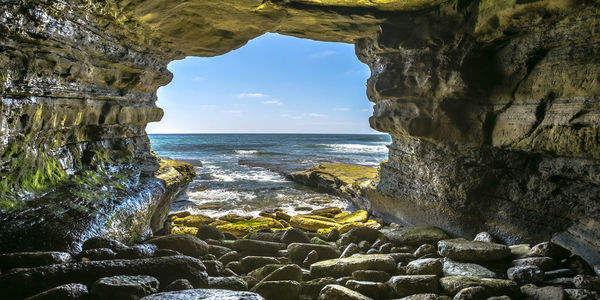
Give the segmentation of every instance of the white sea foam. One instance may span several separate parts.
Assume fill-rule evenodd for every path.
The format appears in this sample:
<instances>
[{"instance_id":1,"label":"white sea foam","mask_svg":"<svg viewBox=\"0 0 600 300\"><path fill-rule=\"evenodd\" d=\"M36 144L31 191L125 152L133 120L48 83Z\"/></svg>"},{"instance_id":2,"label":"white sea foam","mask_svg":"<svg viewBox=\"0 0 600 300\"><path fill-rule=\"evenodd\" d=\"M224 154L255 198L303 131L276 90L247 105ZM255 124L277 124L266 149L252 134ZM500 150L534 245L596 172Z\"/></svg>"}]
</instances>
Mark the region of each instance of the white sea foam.
<instances>
[{"instance_id":1,"label":"white sea foam","mask_svg":"<svg viewBox=\"0 0 600 300\"><path fill-rule=\"evenodd\" d=\"M375 152L387 152L388 150L385 145L375 145L353 144L322 144L322 146L326 146L338 152L347 153L354 153Z\"/></svg>"},{"instance_id":2,"label":"white sea foam","mask_svg":"<svg viewBox=\"0 0 600 300\"><path fill-rule=\"evenodd\" d=\"M261 151L255 150L234 150L233 153L243 155L254 155L259 153Z\"/></svg>"}]
</instances>

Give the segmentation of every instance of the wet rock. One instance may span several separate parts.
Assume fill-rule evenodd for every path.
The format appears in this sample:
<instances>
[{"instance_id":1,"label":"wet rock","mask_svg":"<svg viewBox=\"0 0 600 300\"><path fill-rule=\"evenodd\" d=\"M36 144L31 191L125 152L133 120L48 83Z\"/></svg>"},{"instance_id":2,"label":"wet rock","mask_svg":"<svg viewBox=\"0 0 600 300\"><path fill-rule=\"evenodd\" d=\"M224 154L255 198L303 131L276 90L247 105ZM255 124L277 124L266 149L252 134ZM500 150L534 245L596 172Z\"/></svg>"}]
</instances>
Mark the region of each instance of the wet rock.
<instances>
[{"instance_id":1,"label":"wet rock","mask_svg":"<svg viewBox=\"0 0 600 300\"><path fill-rule=\"evenodd\" d=\"M200 260L185 256L171 256L132 260L116 260L92 261L73 263L59 264L26 269L19 269L0 276L0 289L7 298L24 298L57 286L75 281L91 286L98 278L120 275L142 275L153 276L161 282L169 282L182 278L188 279L195 287L205 286L208 282L206 270ZM36 278L45 278L40 281Z\"/></svg>"},{"instance_id":2,"label":"wet rock","mask_svg":"<svg viewBox=\"0 0 600 300\"><path fill-rule=\"evenodd\" d=\"M88 289L85 285L77 283L69 283L71 284L66 284L56 287L30 297L26 300L52 300L56 299L73 300L84 300L88 299L89 295Z\"/></svg>"},{"instance_id":3,"label":"wet rock","mask_svg":"<svg viewBox=\"0 0 600 300\"><path fill-rule=\"evenodd\" d=\"M255 232L257 233L252 233L246 236L245 239L257 240L270 242L274 242L279 243L281 234L276 233L272 232Z\"/></svg>"},{"instance_id":4,"label":"wet rock","mask_svg":"<svg viewBox=\"0 0 600 300\"><path fill-rule=\"evenodd\" d=\"M233 261L237 260L241 258L241 255L236 251L232 251L225 254L218 258L219 261L226 265L227 264L232 261Z\"/></svg>"},{"instance_id":5,"label":"wet rock","mask_svg":"<svg viewBox=\"0 0 600 300\"><path fill-rule=\"evenodd\" d=\"M475 286L473 287L469 287L461 290L454 296L453 300L484 300L488 298L489 297L489 293L487 289L483 287L479 286Z\"/></svg>"},{"instance_id":6,"label":"wet rock","mask_svg":"<svg viewBox=\"0 0 600 300\"><path fill-rule=\"evenodd\" d=\"M221 240L225 239L225 237L222 231L212 226L208 225L203 225L199 227L196 234L196 237L203 240L208 239Z\"/></svg>"},{"instance_id":7,"label":"wet rock","mask_svg":"<svg viewBox=\"0 0 600 300\"><path fill-rule=\"evenodd\" d=\"M529 257L527 258L517 259L512 261L512 265L515 266L532 265L537 266L544 271L555 269L557 266L557 264L555 260L549 257Z\"/></svg>"},{"instance_id":8,"label":"wet rock","mask_svg":"<svg viewBox=\"0 0 600 300\"><path fill-rule=\"evenodd\" d=\"M544 300L548 299L557 300L566 300L567 296L563 289L564 288L552 286L544 287L538 287L532 284L526 284L520 288L521 293L527 297L527 299L538 300Z\"/></svg>"},{"instance_id":9,"label":"wet rock","mask_svg":"<svg viewBox=\"0 0 600 300\"><path fill-rule=\"evenodd\" d=\"M396 262L408 263L409 262L415 259L415 257L411 254L413 253L391 253L390 255L393 257Z\"/></svg>"},{"instance_id":10,"label":"wet rock","mask_svg":"<svg viewBox=\"0 0 600 300\"><path fill-rule=\"evenodd\" d=\"M194 288L190 282L186 279L177 279L168 284L164 290L165 291L178 291L192 289ZM210 278L209 281L210 283Z\"/></svg>"},{"instance_id":11,"label":"wet rock","mask_svg":"<svg viewBox=\"0 0 600 300\"><path fill-rule=\"evenodd\" d=\"M306 257L302 263L303 267L306 268L310 268L310 265L319 261L318 253L314 250L313 250L309 252Z\"/></svg>"},{"instance_id":12,"label":"wet rock","mask_svg":"<svg viewBox=\"0 0 600 300\"><path fill-rule=\"evenodd\" d=\"M507 270L507 274L509 279L514 281L521 285L529 283L537 283L543 281L544 277L544 273L539 267L531 265L523 265L519 266L512 267Z\"/></svg>"},{"instance_id":13,"label":"wet rock","mask_svg":"<svg viewBox=\"0 0 600 300\"><path fill-rule=\"evenodd\" d=\"M300 293L301 289L300 283L296 281L286 280L280 281L261 281L250 290L259 294L267 300L292 300L297 299Z\"/></svg>"},{"instance_id":14,"label":"wet rock","mask_svg":"<svg viewBox=\"0 0 600 300\"><path fill-rule=\"evenodd\" d=\"M295 263L302 263L305 258L309 252L313 251L313 250L317 252L319 259L327 259L338 258L340 255L339 251L329 246L324 245L320 245L301 243L292 243L287 246L287 249L290 260Z\"/></svg>"},{"instance_id":15,"label":"wet rock","mask_svg":"<svg viewBox=\"0 0 600 300\"><path fill-rule=\"evenodd\" d=\"M286 244L297 243L309 243L310 241L309 237L308 237L304 231L298 228L292 228L285 231L281 238L281 242Z\"/></svg>"},{"instance_id":16,"label":"wet rock","mask_svg":"<svg viewBox=\"0 0 600 300\"><path fill-rule=\"evenodd\" d=\"M65 252L18 252L16 253L12 253L0 254L0 269L4 272L13 268L26 268L54 264L65 263L71 261L72 258L70 254Z\"/></svg>"},{"instance_id":17,"label":"wet rock","mask_svg":"<svg viewBox=\"0 0 600 300\"><path fill-rule=\"evenodd\" d=\"M209 276L221 276L224 269L224 265L222 262L215 260L202 260L202 262L206 268L207 272Z\"/></svg>"},{"instance_id":18,"label":"wet rock","mask_svg":"<svg viewBox=\"0 0 600 300\"><path fill-rule=\"evenodd\" d=\"M294 264L290 264L281 267L273 271L269 274L262 280L267 281L278 281L283 280L302 281L302 269L298 266Z\"/></svg>"},{"instance_id":19,"label":"wet rock","mask_svg":"<svg viewBox=\"0 0 600 300\"><path fill-rule=\"evenodd\" d=\"M511 252L511 256L513 256L515 258L523 258L528 256L529 254L530 249L531 249L529 244L520 244L516 245L508 246Z\"/></svg>"},{"instance_id":20,"label":"wet rock","mask_svg":"<svg viewBox=\"0 0 600 300\"><path fill-rule=\"evenodd\" d=\"M533 246L529 252L529 256L538 257L550 257L559 260L567 258L571 255L570 251L558 245L551 242L543 242Z\"/></svg>"},{"instance_id":21,"label":"wet rock","mask_svg":"<svg viewBox=\"0 0 600 300\"><path fill-rule=\"evenodd\" d=\"M487 232L480 232L475 236L474 241L478 241L483 242L493 243L494 241L493 237Z\"/></svg>"},{"instance_id":22,"label":"wet rock","mask_svg":"<svg viewBox=\"0 0 600 300\"><path fill-rule=\"evenodd\" d=\"M287 222L289 222L291 218L291 216L281 211L276 211L275 214L276 218L281 219Z\"/></svg>"},{"instance_id":23,"label":"wet rock","mask_svg":"<svg viewBox=\"0 0 600 300\"><path fill-rule=\"evenodd\" d=\"M336 222L341 224L352 223L356 223L354 222L361 223L366 222L368 219L368 212L364 210L358 210L356 211L351 213L347 215L336 217L335 220Z\"/></svg>"},{"instance_id":24,"label":"wet rock","mask_svg":"<svg viewBox=\"0 0 600 300\"><path fill-rule=\"evenodd\" d=\"M600 292L600 277L588 275L578 275L573 278L573 282L575 286L579 289L585 289L592 290L598 292Z\"/></svg>"},{"instance_id":25,"label":"wet rock","mask_svg":"<svg viewBox=\"0 0 600 300\"><path fill-rule=\"evenodd\" d=\"M352 273L352 279L360 281L365 281L384 282L388 281L391 277L388 273L383 271L369 270L358 270L353 272Z\"/></svg>"},{"instance_id":26,"label":"wet rock","mask_svg":"<svg viewBox=\"0 0 600 300\"><path fill-rule=\"evenodd\" d=\"M414 275L410 276L392 276L390 280L386 283L395 296L400 297L405 297L413 294L426 293L437 293L439 289L439 284L437 276L433 275Z\"/></svg>"},{"instance_id":27,"label":"wet rock","mask_svg":"<svg viewBox=\"0 0 600 300\"><path fill-rule=\"evenodd\" d=\"M208 244L194 236L189 235L185 234L173 234L169 235L152 238L144 243L148 244L152 244L156 246L160 249L169 249L174 250L186 255L193 257L200 257L208 253Z\"/></svg>"},{"instance_id":28,"label":"wet rock","mask_svg":"<svg viewBox=\"0 0 600 300\"><path fill-rule=\"evenodd\" d=\"M547 280L563 277L571 277L575 275L575 274L572 269L562 268L564 269L559 269L547 271L545 271L545 274L544 279Z\"/></svg>"},{"instance_id":29,"label":"wet rock","mask_svg":"<svg viewBox=\"0 0 600 300\"><path fill-rule=\"evenodd\" d=\"M412 261L407 265L407 271L406 269L408 275L441 275L443 270L443 265L440 259L430 258L426 258L424 259L420 259Z\"/></svg>"},{"instance_id":30,"label":"wet rock","mask_svg":"<svg viewBox=\"0 0 600 300\"><path fill-rule=\"evenodd\" d=\"M241 273L246 273L269 264L279 264L280 262L276 259L272 257L264 256L246 256L240 260L241 268Z\"/></svg>"},{"instance_id":31,"label":"wet rock","mask_svg":"<svg viewBox=\"0 0 600 300\"><path fill-rule=\"evenodd\" d=\"M326 286L320 291L319 295L318 300L373 300L368 297L357 292L340 285L331 284Z\"/></svg>"},{"instance_id":32,"label":"wet rock","mask_svg":"<svg viewBox=\"0 0 600 300\"><path fill-rule=\"evenodd\" d=\"M174 218L172 221L174 225L178 226L195 227L197 228L203 226L203 225L207 225L215 221L215 219L209 217L204 215L191 215L181 218Z\"/></svg>"},{"instance_id":33,"label":"wet rock","mask_svg":"<svg viewBox=\"0 0 600 300\"><path fill-rule=\"evenodd\" d=\"M311 214L318 215L336 215L342 212L342 209L338 207L325 207L327 208L318 209L311 211Z\"/></svg>"},{"instance_id":34,"label":"wet rock","mask_svg":"<svg viewBox=\"0 0 600 300\"><path fill-rule=\"evenodd\" d=\"M399 300L450 300L452 299L446 296L441 296L437 294L431 293L418 293L420 294L415 294L405 297L404 297Z\"/></svg>"},{"instance_id":35,"label":"wet rock","mask_svg":"<svg viewBox=\"0 0 600 300\"><path fill-rule=\"evenodd\" d=\"M324 245L328 246L333 245L328 242L318 237L312 237L310 241L311 244Z\"/></svg>"},{"instance_id":36,"label":"wet rock","mask_svg":"<svg viewBox=\"0 0 600 300\"><path fill-rule=\"evenodd\" d=\"M283 266L284 265L278 264L270 264L252 271L247 275L251 276L257 280L257 282L262 280L271 273L276 270Z\"/></svg>"},{"instance_id":37,"label":"wet rock","mask_svg":"<svg viewBox=\"0 0 600 300\"><path fill-rule=\"evenodd\" d=\"M299 228L301 229L315 232L319 229L340 227L340 225L332 219L330 220L325 220L328 219L323 217L319 218L315 218L305 215L296 215L291 218L289 222L292 227Z\"/></svg>"},{"instance_id":38,"label":"wet rock","mask_svg":"<svg viewBox=\"0 0 600 300\"><path fill-rule=\"evenodd\" d=\"M328 234L326 240L327 238L327 241L333 242L337 241L340 237L341 235L339 230L335 228L333 228Z\"/></svg>"},{"instance_id":39,"label":"wet rock","mask_svg":"<svg viewBox=\"0 0 600 300\"><path fill-rule=\"evenodd\" d=\"M408 246L418 246L424 244L435 244L441 240L448 239L449 237L444 231L438 228L434 227L404 227L400 228L391 228L381 231L392 243L399 245Z\"/></svg>"},{"instance_id":40,"label":"wet rock","mask_svg":"<svg viewBox=\"0 0 600 300\"><path fill-rule=\"evenodd\" d=\"M378 239L381 234L381 231L368 227L356 227L341 235L340 240L340 245L344 247L351 243L355 243L357 244L363 241L365 241L370 244L374 243Z\"/></svg>"},{"instance_id":41,"label":"wet rock","mask_svg":"<svg viewBox=\"0 0 600 300\"><path fill-rule=\"evenodd\" d=\"M218 289L193 289L191 290L175 291L159 293L150 295L141 299L144 300L188 300L192 299L196 300L203 299L233 299L256 300L264 300L261 296L255 293L243 291L234 291Z\"/></svg>"},{"instance_id":42,"label":"wet rock","mask_svg":"<svg viewBox=\"0 0 600 300\"><path fill-rule=\"evenodd\" d=\"M115 252L119 252L123 251L128 248L126 245L120 242L113 239L97 236L99 237L92 237L85 241L82 245L82 250L101 248L109 248Z\"/></svg>"},{"instance_id":43,"label":"wet rock","mask_svg":"<svg viewBox=\"0 0 600 300\"><path fill-rule=\"evenodd\" d=\"M238 291L248 291L248 284L240 278L234 277L210 277L208 283L208 288L215 289L220 289Z\"/></svg>"},{"instance_id":44,"label":"wet rock","mask_svg":"<svg viewBox=\"0 0 600 300\"><path fill-rule=\"evenodd\" d=\"M445 294L451 295L455 295L462 289L475 286L481 286L486 288L491 293L489 294L495 296L506 295L516 298L520 293L518 285L514 281L510 280L483 278L468 276L447 276L449 277L444 277L439 280L441 287Z\"/></svg>"},{"instance_id":45,"label":"wet rock","mask_svg":"<svg viewBox=\"0 0 600 300\"><path fill-rule=\"evenodd\" d=\"M387 254L391 252L391 247L392 249L393 245L392 243L384 243L379 247L378 252L382 254Z\"/></svg>"},{"instance_id":46,"label":"wet rock","mask_svg":"<svg viewBox=\"0 0 600 300\"><path fill-rule=\"evenodd\" d=\"M414 257L419 258L425 255L437 253L437 247L434 246L430 244L424 244L420 246L413 252Z\"/></svg>"},{"instance_id":47,"label":"wet rock","mask_svg":"<svg viewBox=\"0 0 600 300\"><path fill-rule=\"evenodd\" d=\"M600 299L600 293L594 291L583 289L566 289L564 290L569 300L595 300Z\"/></svg>"},{"instance_id":48,"label":"wet rock","mask_svg":"<svg viewBox=\"0 0 600 300\"><path fill-rule=\"evenodd\" d=\"M386 299L388 294L388 290L386 284L380 282L366 281L348 280L345 284L345 286L364 295L374 299Z\"/></svg>"},{"instance_id":49,"label":"wet rock","mask_svg":"<svg viewBox=\"0 0 600 300\"><path fill-rule=\"evenodd\" d=\"M271 242L254 240L240 239L233 242L232 249L241 253L246 253L251 255L255 255L276 256L279 250L283 250L286 249L287 245L282 243Z\"/></svg>"},{"instance_id":50,"label":"wet rock","mask_svg":"<svg viewBox=\"0 0 600 300\"><path fill-rule=\"evenodd\" d=\"M157 257L170 256L183 255L179 252L174 250L168 249L159 249L155 252L155 256Z\"/></svg>"},{"instance_id":51,"label":"wet rock","mask_svg":"<svg viewBox=\"0 0 600 300\"><path fill-rule=\"evenodd\" d=\"M159 286L159 282L155 277L142 275L134 276L120 275L118 276L106 277L98 279L93 285L91 292L91 295L96 299L102 300L123 299L138 299L150 294L157 293Z\"/></svg>"},{"instance_id":52,"label":"wet rock","mask_svg":"<svg viewBox=\"0 0 600 300\"><path fill-rule=\"evenodd\" d=\"M224 246L213 245L209 245L209 249L208 250L210 254L214 255L219 258L228 253L234 251Z\"/></svg>"},{"instance_id":53,"label":"wet rock","mask_svg":"<svg viewBox=\"0 0 600 300\"><path fill-rule=\"evenodd\" d=\"M84 250L77 255L77 259L80 260L85 259L83 258L90 260L106 260L115 259L117 255L118 254L109 248L96 248L94 249L90 249Z\"/></svg>"},{"instance_id":54,"label":"wet rock","mask_svg":"<svg viewBox=\"0 0 600 300\"><path fill-rule=\"evenodd\" d=\"M492 243L473 241L466 240L466 239L459 238L457 239L443 240L438 242L438 253L442 256L447 257L454 260L466 262L485 262L501 260L509 256L510 252L509 248L505 245Z\"/></svg>"},{"instance_id":55,"label":"wet rock","mask_svg":"<svg viewBox=\"0 0 600 300\"><path fill-rule=\"evenodd\" d=\"M491 278L496 278L498 274L480 265L471 263L465 263L455 262L449 259L445 259L443 266L443 274L446 276L469 276Z\"/></svg>"},{"instance_id":56,"label":"wet rock","mask_svg":"<svg viewBox=\"0 0 600 300\"><path fill-rule=\"evenodd\" d=\"M324 277L335 277L350 276L355 270L377 270L389 272L394 271L396 264L394 260L390 255L384 254L376 254L372 255L356 255L348 258L332 259L318 262L310 266L310 274L315 278Z\"/></svg>"},{"instance_id":57,"label":"wet rock","mask_svg":"<svg viewBox=\"0 0 600 300\"><path fill-rule=\"evenodd\" d=\"M122 251L117 253L116 258L121 259L137 259L148 258L153 257L158 249L156 245L150 244L143 244L141 245L135 245L128 248Z\"/></svg>"},{"instance_id":58,"label":"wet rock","mask_svg":"<svg viewBox=\"0 0 600 300\"><path fill-rule=\"evenodd\" d=\"M332 277L325 277L323 278L319 278L301 282L301 295L306 296L311 299L317 299L321 290L327 285L332 284L336 284L336 279Z\"/></svg>"},{"instance_id":59,"label":"wet rock","mask_svg":"<svg viewBox=\"0 0 600 300\"><path fill-rule=\"evenodd\" d=\"M350 243L344 250L340 256L340 258L349 257L353 255L354 254L359 253L359 249L357 244L353 243Z\"/></svg>"},{"instance_id":60,"label":"wet rock","mask_svg":"<svg viewBox=\"0 0 600 300\"><path fill-rule=\"evenodd\" d=\"M365 240L358 242L358 244L359 250L364 252L368 251L371 247L371 243Z\"/></svg>"}]
</instances>

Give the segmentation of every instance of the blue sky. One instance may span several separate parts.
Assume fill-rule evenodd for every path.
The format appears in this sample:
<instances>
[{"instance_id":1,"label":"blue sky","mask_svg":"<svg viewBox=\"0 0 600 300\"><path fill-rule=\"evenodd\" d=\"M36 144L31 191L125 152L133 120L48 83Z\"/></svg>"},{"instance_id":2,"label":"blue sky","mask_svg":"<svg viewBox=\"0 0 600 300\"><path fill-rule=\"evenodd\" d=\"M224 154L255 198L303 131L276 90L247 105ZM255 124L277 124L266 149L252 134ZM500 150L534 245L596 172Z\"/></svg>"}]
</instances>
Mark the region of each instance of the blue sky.
<instances>
[{"instance_id":1,"label":"blue sky","mask_svg":"<svg viewBox=\"0 0 600 300\"><path fill-rule=\"evenodd\" d=\"M158 105L164 109L165 115L161 122L148 124L147 133L377 133L369 127L368 119L372 112L372 103L368 101L365 92L370 70L356 58L353 45L348 44L321 42L273 34L266 34L249 42L244 47L218 57L208 58L191 57L170 63L168 68L174 75L172 82L158 90Z\"/></svg>"}]
</instances>

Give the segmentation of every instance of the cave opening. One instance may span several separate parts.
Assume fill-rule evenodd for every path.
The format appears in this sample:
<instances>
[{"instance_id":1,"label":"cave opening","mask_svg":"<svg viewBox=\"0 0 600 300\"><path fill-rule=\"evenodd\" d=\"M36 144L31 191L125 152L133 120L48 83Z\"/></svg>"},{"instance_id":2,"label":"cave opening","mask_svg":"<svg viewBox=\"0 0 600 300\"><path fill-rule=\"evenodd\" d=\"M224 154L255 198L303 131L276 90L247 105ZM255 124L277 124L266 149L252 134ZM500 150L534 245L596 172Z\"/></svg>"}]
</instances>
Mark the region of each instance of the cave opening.
<instances>
[{"instance_id":1,"label":"cave opening","mask_svg":"<svg viewBox=\"0 0 600 300\"><path fill-rule=\"evenodd\" d=\"M241 48L220 56L207 58L191 57L171 62L168 67L174 77L169 84L159 89L157 105L165 111L162 122L150 123L147 128L153 150L159 156L191 163L198 174L184 193L173 204L173 211L187 210L192 212L219 216L227 213L256 214L265 209L280 208L291 214L297 207L314 209L326 206L348 206L342 198L316 192L291 182L285 178L289 172L303 170L323 162L340 162L374 167L387 158L387 146L391 141L390 136L379 134L369 127L368 120L372 112L372 103L366 99L366 82L370 74L369 68L358 60L352 44L321 42L274 34L266 34L251 41Z\"/></svg>"}]
</instances>

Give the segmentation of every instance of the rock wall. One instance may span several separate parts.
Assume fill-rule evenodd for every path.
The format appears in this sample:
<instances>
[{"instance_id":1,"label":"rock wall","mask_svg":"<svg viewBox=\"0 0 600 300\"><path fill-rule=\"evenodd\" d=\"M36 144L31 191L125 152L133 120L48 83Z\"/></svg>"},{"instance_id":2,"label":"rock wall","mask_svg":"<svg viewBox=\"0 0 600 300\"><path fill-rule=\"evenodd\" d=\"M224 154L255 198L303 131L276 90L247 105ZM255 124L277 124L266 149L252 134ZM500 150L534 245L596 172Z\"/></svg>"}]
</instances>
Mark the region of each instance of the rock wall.
<instances>
[{"instance_id":1,"label":"rock wall","mask_svg":"<svg viewBox=\"0 0 600 300\"><path fill-rule=\"evenodd\" d=\"M127 179L135 185L155 171L158 165L150 153L144 124L161 119L162 111L155 106L157 88L171 80L165 64L188 55L203 56L220 55L244 45L247 41L268 31L318 40L354 43L358 57L372 69L367 86L369 99L375 103L371 127L393 135L389 161L381 166L380 180L368 190L370 209L390 219L406 223L436 225L458 235L469 236L486 229L504 241L517 242L545 239L558 232L558 240L587 249L599 249L600 150L598 133L600 86L600 2L589 0L453 0L367 1L256 0L196 1L136 0L95 1L91 0L32 1L12 0L2 2L0 34L0 98L2 103L0 157L2 208L12 214L24 207L37 207L35 199L91 171L109 175L106 170L132 170Z\"/></svg>"}]
</instances>

